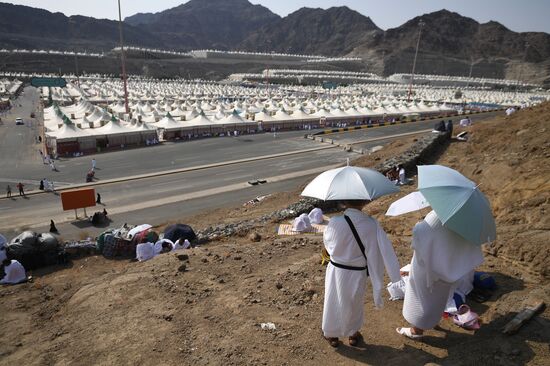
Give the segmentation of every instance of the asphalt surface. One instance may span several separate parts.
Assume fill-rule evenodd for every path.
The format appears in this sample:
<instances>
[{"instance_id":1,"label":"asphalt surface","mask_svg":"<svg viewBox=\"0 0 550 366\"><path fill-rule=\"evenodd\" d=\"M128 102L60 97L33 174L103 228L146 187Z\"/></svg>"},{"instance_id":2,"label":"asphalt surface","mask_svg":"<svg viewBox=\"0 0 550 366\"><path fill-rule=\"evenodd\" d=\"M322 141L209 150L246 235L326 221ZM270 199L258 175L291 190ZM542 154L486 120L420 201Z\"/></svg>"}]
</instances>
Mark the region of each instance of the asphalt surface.
<instances>
[{"instance_id":1,"label":"asphalt surface","mask_svg":"<svg viewBox=\"0 0 550 366\"><path fill-rule=\"evenodd\" d=\"M122 181L97 186L96 191L101 194L104 205L87 209L87 215L106 207L113 225L148 223L155 225L213 208L241 204L260 195L295 189L322 171L345 163L347 157L354 159L358 154L346 152L336 145L323 144L303 137L306 131L278 133L276 138L271 134L264 134L204 139L93 155L97 161L96 175L100 182L121 177ZM14 108L0 128L0 137L7 143L1 144L0 183L21 181L27 184L27 188L43 178L55 181L58 188L71 183L83 183L85 174L91 167L92 156L64 159L55 162L60 172L53 172L41 161L34 138L40 129L36 120L26 126L16 126L9 121L27 115L36 107L37 94L29 87L20 98L22 106ZM47 231L49 220L54 219L64 239L78 239L82 237L98 235L105 228L95 228L82 219L75 219L74 212L62 212L59 194L43 193L22 198L15 194L15 185L11 185L15 199L0 199L0 232L11 238L23 229L30 228L37 231ZM322 136L343 144L354 144L355 148L370 148L396 140L395 135L430 130L435 121L426 121ZM162 171L193 167L213 163L222 163L214 167L165 175ZM223 162L259 157L260 159L229 165ZM125 180L129 176L152 173L150 178ZM292 155L265 159L260 157L294 151ZM264 178L268 183L253 186L246 182ZM301 153L301 149L329 148ZM480 115L473 118L474 123L482 119Z\"/></svg>"}]
</instances>

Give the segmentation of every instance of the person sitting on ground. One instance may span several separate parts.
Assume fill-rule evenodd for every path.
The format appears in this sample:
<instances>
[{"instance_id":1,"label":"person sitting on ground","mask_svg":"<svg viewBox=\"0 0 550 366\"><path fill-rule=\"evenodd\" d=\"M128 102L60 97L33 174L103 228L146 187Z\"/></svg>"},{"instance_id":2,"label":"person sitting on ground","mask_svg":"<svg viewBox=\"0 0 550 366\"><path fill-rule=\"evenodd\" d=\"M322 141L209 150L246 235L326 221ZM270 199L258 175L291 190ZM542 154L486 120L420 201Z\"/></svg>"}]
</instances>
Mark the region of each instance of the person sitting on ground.
<instances>
[{"instance_id":1,"label":"person sitting on ground","mask_svg":"<svg viewBox=\"0 0 550 366\"><path fill-rule=\"evenodd\" d=\"M403 165L400 164L398 167L398 172L399 184L402 185L408 184L408 180L406 177L406 173Z\"/></svg>"},{"instance_id":2,"label":"person sitting on ground","mask_svg":"<svg viewBox=\"0 0 550 366\"><path fill-rule=\"evenodd\" d=\"M454 232L443 226L435 211L431 211L425 218L414 227L411 246L414 251L409 276L405 291L403 310L403 317L412 327L403 327L395 329L398 333L412 339L417 339L423 336L424 330L432 328L439 323L442 314L446 307L451 291L459 285L459 281L483 262L483 254L480 246L469 242Z\"/></svg>"},{"instance_id":3,"label":"person sitting on ground","mask_svg":"<svg viewBox=\"0 0 550 366\"><path fill-rule=\"evenodd\" d=\"M386 174L386 176L392 183L397 184L399 181L399 170L397 166L395 166L389 170Z\"/></svg>"},{"instance_id":4,"label":"person sitting on ground","mask_svg":"<svg viewBox=\"0 0 550 366\"><path fill-rule=\"evenodd\" d=\"M178 239L174 244L174 251L183 249L187 249L191 248L191 243L188 241L190 240L184 239L183 241L180 239Z\"/></svg>"},{"instance_id":5,"label":"person sitting on ground","mask_svg":"<svg viewBox=\"0 0 550 366\"><path fill-rule=\"evenodd\" d=\"M13 260L5 259L2 263L4 270L5 276L0 280L0 284L18 284L26 281L27 279L26 273L24 268L22 264L17 260Z\"/></svg>"},{"instance_id":6,"label":"person sitting on ground","mask_svg":"<svg viewBox=\"0 0 550 366\"><path fill-rule=\"evenodd\" d=\"M401 281L399 262L395 253L393 247L386 234L376 219L362 212L369 201L359 200L339 201L338 203L346 209L343 216L334 216L330 220L323 236L324 246L331 258L326 270L324 302L322 324L323 335L330 345L336 348L339 344L339 337L349 337L349 343L352 347L357 345L361 336L360 332L364 319L364 300L368 276L372 285L374 305L379 308L383 306L382 293L385 268L392 283Z\"/></svg>"}]
</instances>

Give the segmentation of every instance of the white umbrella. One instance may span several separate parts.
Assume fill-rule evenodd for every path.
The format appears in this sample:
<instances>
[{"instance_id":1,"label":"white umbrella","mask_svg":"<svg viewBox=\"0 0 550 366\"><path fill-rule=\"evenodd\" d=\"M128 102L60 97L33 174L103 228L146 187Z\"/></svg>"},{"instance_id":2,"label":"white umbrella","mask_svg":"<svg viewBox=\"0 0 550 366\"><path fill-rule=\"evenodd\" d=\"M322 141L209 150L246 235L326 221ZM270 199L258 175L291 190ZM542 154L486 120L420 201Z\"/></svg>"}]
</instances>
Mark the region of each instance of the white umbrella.
<instances>
[{"instance_id":1,"label":"white umbrella","mask_svg":"<svg viewBox=\"0 0 550 366\"><path fill-rule=\"evenodd\" d=\"M422 194L422 193L416 191L411 193L392 203L386 213L387 216L398 216L407 213L420 210L430 206L428 202Z\"/></svg>"},{"instance_id":2,"label":"white umbrella","mask_svg":"<svg viewBox=\"0 0 550 366\"><path fill-rule=\"evenodd\" d=\"M315 178L306 186L301 195L326 200L372 200L384 195L398 192L399 190L396 186L383 175L377 171L371 169L351 166L341 167L343 168L332 169L324 172Z\"/></svg>"}]
</instances>

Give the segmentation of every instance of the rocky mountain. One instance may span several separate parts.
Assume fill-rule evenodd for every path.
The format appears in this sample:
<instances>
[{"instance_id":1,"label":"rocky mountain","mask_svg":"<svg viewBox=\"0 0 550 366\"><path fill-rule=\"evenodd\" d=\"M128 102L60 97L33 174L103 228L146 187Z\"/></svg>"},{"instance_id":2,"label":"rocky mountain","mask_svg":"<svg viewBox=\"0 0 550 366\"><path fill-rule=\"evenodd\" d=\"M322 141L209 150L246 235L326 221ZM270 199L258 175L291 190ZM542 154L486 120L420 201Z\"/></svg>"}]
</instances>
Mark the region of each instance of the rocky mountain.
<instances>
[{"instance_id":1,"label":"rocky mountain","mask_svg":"<svg viewBox=\"0 0 550 366\"><path fill-rule=\"evenodd\" d=\"M487 23L481 24L474 20L446 10L442 10L414 18L400 26L379 34L363 43L357 52L370 48L376 48L389 54L403 50L410 50L416 47L421 19L424 24L422 28L422 34L420 48L422 52L433 53L465 59L496 58L503 58L523 60L530 62L539 62L550 58L550 35L545 33L528 32L522 33L513 32L497 22L492 21Z\"/></svg>"},{"instance_id":2,"label":"rocky mountain","mask_svg":"<svg viewBox=\"0 0 550 366\"><path fill-rule=\"evenodd\" d=\"M333 7L326 10L317 8L302 8L284 18L266 25L251 34L238 46L242 49L248 49L261 51L270 50L282 52L327 55L342 55L350 52L364 42L373 33L382 31L369 18L344 6L342 7Z\"/></svg>"},{"instance_id":3,"label":"rocky mountain","mask_svg":"<svg viewBox=\"0 0 550 366\"><path fill-rule=\"evenodd\" d=\"M118 22L105 19L96 19L91 17L77 16L68 17L61 13L54 13L41 9L5 3L0 3L0 47L10 49L15 48L46 49L107 51L119 44L119 27ZM138 44L153 47L163 47L163 41L154 35L127 24L123 27L125 40L129 44Z\"/></svg>"},{"instance_id":4,"label":"rocky mountain","mask_svg":"<svg viewBox=\"0 0 550 366\"><path fill-rule=\"evenodd\" d=\"M253 5L247 0L190 0L190 1L174 8L153 14L149 13L145 14L139 13L125 19L126 23L139 27L161 38L168 47L180 49L205 48L228 49L234 48L251 33L263 26L268 25L280 19L280 17L261 5Z\"/></svg>"},{"instance_id":5,"label":"rocky mountain","mask_svg":"<svg viewBox=\"0 0 550 366\"><path fill-rule=\"evenodd\" d=\"M471 70L473 76L517 78L550 84L550 35L542 32L517 33L496 22L479 23L473 19L445 10L435 12L416 17L398 27L383 32L367 17L346 7L323 9L303 8L282 18L261 5L253 5L247 0L191 0L181 5L158 13L136 14L125 19L124 34L127 45L182 50L205 48L230 49L257 51L273 51L338 56L361 56L364 61L360 69L383 74L411 71L421 19L423 24L416 72L467 76ZM108 50L118 44L118 22L79 16L67 17L63 14L22 6L0 3L0 48L24 48Z\"/></svg>"}]
</instances>

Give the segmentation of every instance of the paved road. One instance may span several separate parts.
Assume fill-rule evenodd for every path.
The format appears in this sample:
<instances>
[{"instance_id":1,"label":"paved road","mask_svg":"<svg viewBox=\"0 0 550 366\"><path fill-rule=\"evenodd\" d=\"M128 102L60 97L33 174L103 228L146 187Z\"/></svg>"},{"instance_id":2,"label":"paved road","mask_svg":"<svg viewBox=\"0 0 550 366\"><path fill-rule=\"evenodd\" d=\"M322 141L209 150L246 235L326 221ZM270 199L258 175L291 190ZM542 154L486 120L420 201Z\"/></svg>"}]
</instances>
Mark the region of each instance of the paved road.
<instances>
[{"instance_id":1,"label":"paved road","mask_svg":"<svg viewBox=\"0 0 550 366\"><path fill-rule=\"evenodd\" d=\"M357 145L354 147L362 147L359 141L384 137L390 135L394 135L404 133L427 131L431 131L438 120L431 120L427 121L420 121L411 123L391 125L382 127L362 129L341 133L331 134L322 136L332 139L336 142L342 144L352 144ZM472 115L471 119L474 124L494 117L498 115L502 115L503 111L496 111L487 113ZM455 126L457 125L460 119L464 118L464 116L447 117L443 120L452 120Z\"/></svg>"},{"instance_id":2,"label":"paved road","mask_svg":"<svg viewBox=\"0 0 550 366\"><path fill-rule=\"evenodd\" d=\"M320 172L357 156L337 147L265 160L251 161L233 165L221 165L212 168L114 183L98 186L97 190L102 196L115 226L125 222L159 224L184 215L188 215L211 208L241 204L259 195L294 189ZM279 134L276 139L270 134L245 136L234 138L215 138L95 155L98 162L98 177L102 180L213 163L327 146L318 142L303 138L304 131ZM47 230L49 219L54 219L64 238L78 238L83 235L96 235L104 229L92 227L80 220L74 220L74 212L62 212L59 197L51 192L11 200L0 199L0 232L12 237L23 228L29 227L38 231ZM22 179L40 179L49 170L40 162L38 154L33 155L33 128L22 127L30 130L23 134L27 140L11 146L22 151L16 155L28 158L18 164L2 160L3 168L0 174L13 180ZM371 138L378 138L398 133L420 131L433 126L433 121L356 131L329 137L347 144ZM81 183L83 175L91 167L90 156L58 161L60 172L56 174L56 182ZM394 138L361 143L357 146L369 148L376 145L383 145ZM268 183L251 187L247 181L259 178L267 179ZM89 208L88 215L98 209Z\"/></svg>"},{"instance_id":3,"label":"paved road","mask_svg":"<svg viewBox=\"0 0 550 366\"><path fill-rule=\"evenodd\" d=\"M41 162L40 157L38 152L40 145L35 143L35 139L39 132L38 120L30 117L31 112L36 112L38 105L38 94L36 89L28 86L14 103L14 107L7 113L2 115L3 122L0 127L0 193L4 194L7 183L11 185L13 190L17 181L23 181L29 188L37 183L26 174L10 174L16 172L23 172L31 170ZM15 119L19 117L25 121L25 125L15 125Z\"/></svg>"}]
</instances>

